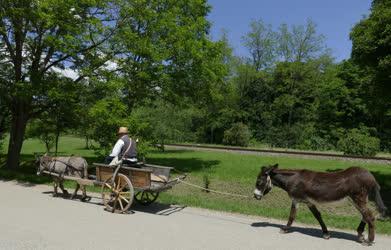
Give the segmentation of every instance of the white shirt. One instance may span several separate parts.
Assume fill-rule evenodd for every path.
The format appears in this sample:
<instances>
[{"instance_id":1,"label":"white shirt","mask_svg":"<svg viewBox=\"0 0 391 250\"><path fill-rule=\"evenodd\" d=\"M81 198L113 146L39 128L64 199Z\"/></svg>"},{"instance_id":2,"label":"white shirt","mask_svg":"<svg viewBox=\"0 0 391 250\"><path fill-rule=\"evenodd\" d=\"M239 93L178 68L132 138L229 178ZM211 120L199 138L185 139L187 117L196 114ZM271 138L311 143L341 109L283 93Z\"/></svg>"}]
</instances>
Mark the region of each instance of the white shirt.
<instances>
[{"instance_id":1,"label":"white shirt","mask_svg":"<svg viewBox=\"0 0 391 250\"><path fill-rule=\"evenodd\" d=\"M110 157L115 157L119 155L121 151L121 150L125 143L122 139L121 137L116 143L114 146L110 155ZM131 141L130 139L130 143L129 147L131 145Z\"/></svg>"}]
</instances>

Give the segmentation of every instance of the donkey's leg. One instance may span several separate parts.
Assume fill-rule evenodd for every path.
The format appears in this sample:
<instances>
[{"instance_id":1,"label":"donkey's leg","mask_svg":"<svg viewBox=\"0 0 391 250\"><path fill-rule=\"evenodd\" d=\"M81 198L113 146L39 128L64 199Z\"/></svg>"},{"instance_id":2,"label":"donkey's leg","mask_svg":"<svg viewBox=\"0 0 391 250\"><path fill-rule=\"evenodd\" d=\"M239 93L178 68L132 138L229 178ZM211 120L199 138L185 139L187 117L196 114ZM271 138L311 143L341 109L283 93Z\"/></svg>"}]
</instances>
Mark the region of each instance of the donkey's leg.
<instances>
[{"instance_id":1,"label":"donkey's leg","mask_svg":"<svg viewBox=\"0 0 391 250\"><path fill-rule=\"evenodd\" d=\"M357 229L358 237L358 241L361 243L365 241L365 238L363 234L366 224L367 223L363 220L362 220L359 225Z\"/></svg>"},{"instance_id":2,"label":"donkey's leg","mask_svg":"<svg viewBox=\"0 0 391 250\"><path fill-rule=\"evenodd\" d=\"M330 237L330 235L326 226L321 216L321 214L317 208L314 204L309 204L307 205L311 212L312 212L314 216L318 221L322 229L323 234L323 238L325 239L329 239Z\"/></svg>"},{"instance_id":3,"label":"donkey's leg","mask_svg":"<svg viewBox=\"0 0 391 250\"><path fill-rule=\"evenodd\" d=\"M81 201L85 201L89 199L87 199L86 186L84 185L81 186L82 192L82 196Z\"/></svg>"},{"instance_id":4,"label":"donkey's leg","mask_svg":"<svg viewBox=\"0 0 391 250\"><path fill-rule=\"evenodd\" d=\"M297 207L298 204L297 203L295 200L292 200L291 209L290 211L290 215L286 226L283 226L280 231L282 233L287 233L289 230L292 224L296 217Z\"/></svg>"},{"instance_id":5,"label":"donkey's leg","mask_svg":"<svg viewBox=\"0 0 391 250\"><path fill-rule=\"evenodd\" d=\"M53 193L53 197L57 197L58 195L58 182L57 178L53 178L53 186L54 188Z\"/></svg>"},{"instance_id":6,"label":"donkey's leg","mask_svg":"<svg viewBox=\"0 0 391 250\"><path fill-rule=\"evenodd\" d=\"M361 222L357 231L362 228L363 230L366 222L368 225L368 240L365 244L370 245L374 242L375 234L375 218L370 210L370 209L367 208L367 204L368 196L366 193L361 193L361 194L354 197L352 197L354 203L356 207L360 212L362 215L362 222ZM360 233L358 232L359 233L358 238L359 242L364 237L362 236L360 238Z\"/></svg>"},{"instance_id":7,"label":"donkey's leg","mask_svg":"<svg viewBox=\"0 0 391 250\"><path fill-rule=\"evenodd\" d=\"M71 199L74 199L75 198L80 187L80 184L78 183L76 183L76 187L72 195L71 194Z\"/></svg>"},{"instance_id":8,"label":"donkey's leg","mask_svg":"<svg viewBox=\"0 0 391 250\"><path fill-rule=\"evenodd\" d=\"M69 195L68 191L64 188L63 183L63 179L59 179L59 186L62 191L63 195L68 196Z\"/></svg>"},{"instance_id":9,"label":"donkey's leg","mask_svg":"<svg viewBox=\"0 0 391 250\"><path fill-rule=\"evenodd\" d=\"M368 225L368 245L371 245L373 242L374 244L375 234L375 218L370 210L365 206L363 213L363 216L365 221Z\"/></svg>"}]
</instances>

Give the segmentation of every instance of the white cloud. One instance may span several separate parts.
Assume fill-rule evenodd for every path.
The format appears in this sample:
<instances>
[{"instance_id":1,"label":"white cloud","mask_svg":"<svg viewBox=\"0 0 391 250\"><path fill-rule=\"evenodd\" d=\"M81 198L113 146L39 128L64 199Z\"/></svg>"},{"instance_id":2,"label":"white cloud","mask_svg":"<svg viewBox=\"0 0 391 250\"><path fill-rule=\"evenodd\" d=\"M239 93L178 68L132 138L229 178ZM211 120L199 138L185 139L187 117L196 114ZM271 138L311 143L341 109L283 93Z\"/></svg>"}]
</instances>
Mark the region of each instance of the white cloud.
<instances>
[{"instance_id":1,"label":"white cloud","mask_svg":"<svg viewBox=\"0 0 391 250\"><path fill-rule=\"evenodd\" d=\"M75 80L79 77L79 73L75 70L68 68L62 69L55 67L53 67L52 70L53 71L60 74L65 77L70 78L70 79Z\"/></svg>"},{"instance_id":2,"label":"white cloud","mask_svg":"<svg viewBox=\"0 0 391 250\"><path fill-rule=\"evenodd\" d=\"M108 70L116 70L118 68L118 64L115 62L111 61L107 61L104 65L104 68Z\"/></svg>"}]
</instances>

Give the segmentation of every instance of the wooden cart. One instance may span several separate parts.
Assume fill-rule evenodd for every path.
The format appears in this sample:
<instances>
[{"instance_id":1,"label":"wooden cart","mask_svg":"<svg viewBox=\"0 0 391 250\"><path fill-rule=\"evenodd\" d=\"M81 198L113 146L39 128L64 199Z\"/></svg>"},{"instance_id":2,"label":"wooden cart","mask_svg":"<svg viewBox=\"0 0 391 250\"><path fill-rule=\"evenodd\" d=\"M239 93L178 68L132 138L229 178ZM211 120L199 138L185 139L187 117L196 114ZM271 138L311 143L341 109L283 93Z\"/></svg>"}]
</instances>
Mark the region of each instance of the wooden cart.
<instances>
[{"instance_id":1,"label":"wooden cart","mask_svg":"<svg viewBox=\"0 0 391 250\"><path fill-rule=\"evenodd\" d=\"M69 176L60 176L62 178L75 181L81 185L96 186L101 186L101 192L103 203L108 211L119 213L127 213L134 200L143 205L148 205L154 202L158 197L160 192L170 189L186 177L186 175L182 175L170 180L170 172L174 168L156 165L140 163L136 167L122 166L112 166L105 164L95 163L93 164L96 168L96 176L90 175L85 179ZM59 175L48 171L44 171L44 173L54 176L60 177Z\"/></svg>"}]
</instances>

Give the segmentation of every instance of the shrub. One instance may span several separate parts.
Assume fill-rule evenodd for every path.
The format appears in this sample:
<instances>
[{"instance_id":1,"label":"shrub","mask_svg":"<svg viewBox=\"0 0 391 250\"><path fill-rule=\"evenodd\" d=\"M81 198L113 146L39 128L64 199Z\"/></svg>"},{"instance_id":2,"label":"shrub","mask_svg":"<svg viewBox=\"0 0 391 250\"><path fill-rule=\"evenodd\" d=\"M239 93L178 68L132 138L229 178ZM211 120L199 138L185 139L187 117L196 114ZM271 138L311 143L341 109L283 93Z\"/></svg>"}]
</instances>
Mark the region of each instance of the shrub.
<instances>
[{"instance_id":1,"label":"shrub","mask_svg":"<svg viewBox=\"0 0 391 250\"><path fill-rule=\"evenodd\" d=\"M320 137L320 136L315 135L313 136L308 138L304 140L302 144L299 146L298 147L299 149L310 150L322 151L334 149L336 148L331 144L327 138Z\"/></svg>"},{"instance_id":2,"label":"shrub","mask_svg":"<svg viewBox=\"0 0 391 250\"><path fill-rule=\"evenodd\" d=\"M346 155L373 156L380 150L380 140L376 137L371 136L368 128L362 127L358 129L357 128L346 131L339 140L337 144L337 148L342 151Z\"/></svg>"},{"instance_id":3,"label":"shrub","mask_svg":"<svg viewBox=\"0 0 391 250\"><path fill-rule=\"evenodd\" d=\"M224 130L224 134L223 143L227 145L242 146L246 147L249 144L251 135L249 128L245 124L241 123L235 123L231 128L225 131Z\"/></svg>"}]
</instances>

